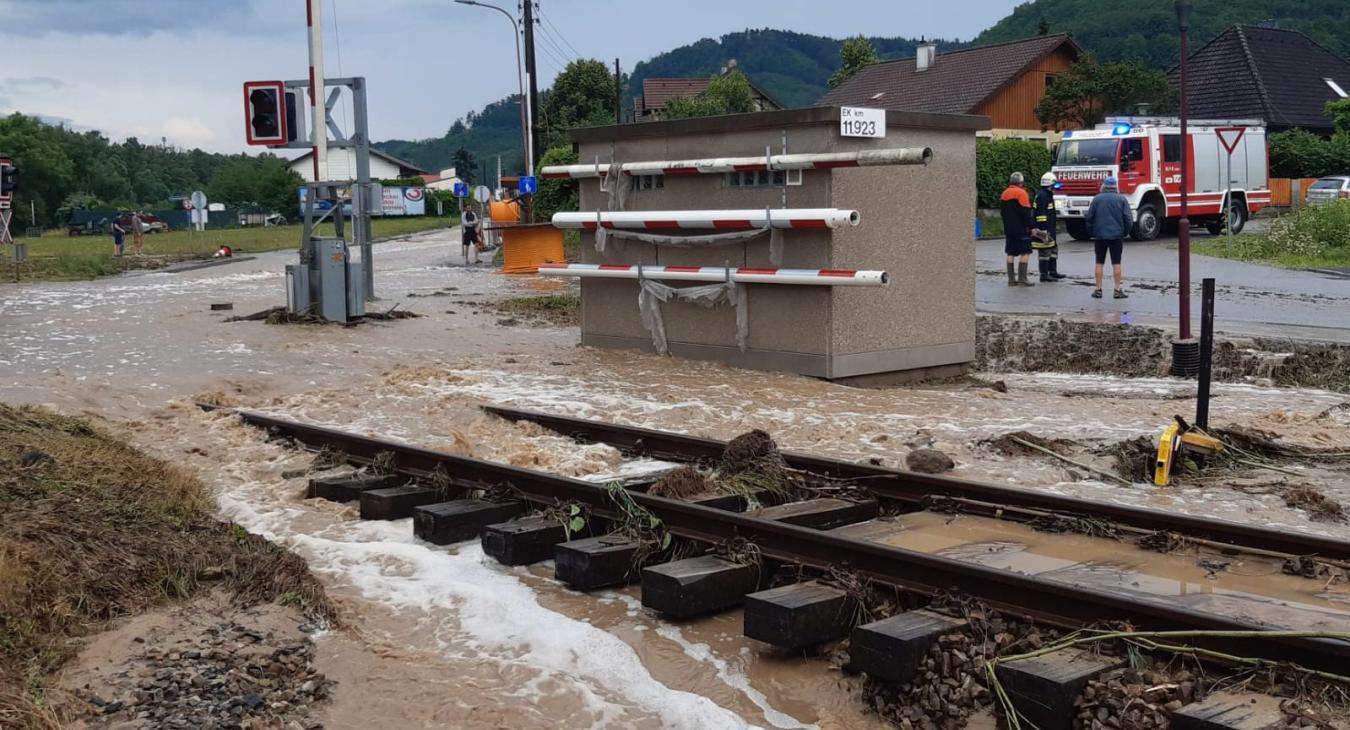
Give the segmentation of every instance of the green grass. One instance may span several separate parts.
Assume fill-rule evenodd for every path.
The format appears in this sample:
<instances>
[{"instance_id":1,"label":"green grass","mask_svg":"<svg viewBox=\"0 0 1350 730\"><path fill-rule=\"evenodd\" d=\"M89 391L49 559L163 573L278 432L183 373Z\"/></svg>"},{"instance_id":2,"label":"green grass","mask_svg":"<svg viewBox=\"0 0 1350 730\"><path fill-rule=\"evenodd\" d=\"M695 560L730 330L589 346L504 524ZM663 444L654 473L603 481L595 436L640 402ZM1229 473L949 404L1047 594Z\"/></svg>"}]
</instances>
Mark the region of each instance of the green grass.
<instances>
[{"instance_id":1,"label":"green grass","mask_svg":"<svg viewBox=\"0 0 1350 730\"><path fill-rule=\"evenodd\" d=\"M208 258L222 245L229 245L237 255L298 248L302 225L287 226L214 229L199 233L183 231L146 235L144 244L145 260L114 258L111 236L68 237L62 233L50 233L40 239L28 239L28 260L20 271L24 279L49 280L81 280L116 274L128 269L149 268L184 260ZM406 218L378 218L373 221L373 230L376 240L456 225L458 219L451 217L410 217ZM0 263L0 277L11 278L13 271L12 264ZM131 236L126 237L126 252L131 252Z\"/></svg>"},{"instance_id":2,"label":"green grass","mask_svg":"<svg viewBox=\"0 0 1350 730\"><path fill-rule=\"evenodd\" d=\"M533 296L509 298L486 303L486 307L499 313L532 319L540 319L559 326L578 326L580 321L580 295L570 293L539 296Z\"/></svg>"},{"instance_id":3,"label":"green grass","mask_svg":"<svg viewBox=\"0 0 1350 730\"><path fill-rule=\"evenodd\" d=\"M1350 201L1342 201L1328 205L1303 208L1273 219L1266 234L1237 237L1230 246L1226 238L1218 238L1198 246L1196 250L1205 255L1271 264L1289 268L1337 268L1350 266Z\"/></svg>"}]
</instances>

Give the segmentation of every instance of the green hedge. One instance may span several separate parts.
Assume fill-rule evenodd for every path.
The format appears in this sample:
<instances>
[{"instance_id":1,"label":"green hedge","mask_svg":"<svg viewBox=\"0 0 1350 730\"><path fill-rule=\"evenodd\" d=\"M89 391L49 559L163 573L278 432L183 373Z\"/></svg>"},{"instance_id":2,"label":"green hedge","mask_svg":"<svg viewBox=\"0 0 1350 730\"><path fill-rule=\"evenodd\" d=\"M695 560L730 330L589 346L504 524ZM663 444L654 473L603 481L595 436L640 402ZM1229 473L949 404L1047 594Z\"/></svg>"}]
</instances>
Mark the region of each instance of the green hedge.
<instances>
[{"instance_id":1,"label":"green hedge","mask_svg":"<svg viewBox=\"0 0 1350 730\"><path fill-rule=\"evenodd\" d=\"M561 211L577 211L580 205L578 182L570 179L539 179L538 190L534 197L535 221L550 221L554 213ZM577 160L577 155L574 149L569 145L550 148L543 154L538 167L575 164Z\"/></svg>"},{"instance_id":2,"label":"green hedge","mask_svg":"<svg viewBox=\"0 0 1350 730\"><path fill-rule=\"evenodd\" d=\"M1034 189L1044 173L1050 170L1053 163L1053 154L1041 143L1012 139L996 141L978 141L976 151L976 163L978 198L978 206L982 208L999 208L1000 195L1007 186L1011 173L1018 171L1024 173L1029 188Z\"/></svg>"},{"instance_id":3,"label":"green hedge","mask_svg":"<svg viewBox=\"0 0 1350 730\"><path fill-rule=\"evenodd\" d=\"M1350 173L1350 133L1337 134L1328 140L1305 130L1296 129L1271 135L1269 139L1269 148L1272 177L1291 178L1315 178L1330 175Z\"/></svg>"}]
</instances>

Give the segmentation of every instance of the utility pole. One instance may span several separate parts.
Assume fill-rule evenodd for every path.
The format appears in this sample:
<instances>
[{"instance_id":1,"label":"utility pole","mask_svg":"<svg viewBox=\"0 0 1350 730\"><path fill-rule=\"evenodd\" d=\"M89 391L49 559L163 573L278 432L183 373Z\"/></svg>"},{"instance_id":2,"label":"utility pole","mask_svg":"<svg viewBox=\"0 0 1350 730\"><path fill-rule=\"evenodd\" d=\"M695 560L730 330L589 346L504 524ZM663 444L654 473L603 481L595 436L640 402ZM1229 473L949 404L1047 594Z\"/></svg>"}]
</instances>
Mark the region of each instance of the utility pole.
<instances>
[{"instance_id":1,"label":"utility pole","mask_svg":"<svg viewBox=\"0 0 1350 730\"><path fill-rule=\"evenodd\" d=\"M525 49L525 65L528 78L529 108L531 133L530 148L526 162L527 170L533 175L533 167L539 157L538 92L535 49L535 0L522 0L523 14L523 29Z\"/></svg>"},{"instance_id":2,"label":"utility pole","mask_svg":"<svg viewBox=\"0 0 1350 730\"><path fill-rule=\"evenodd\" d=\"M1180 217L1178 222L1179 252L1178 260L1179 290L1179 336L1183 341L1191 338L1190 313L1190 241L1189 190L1191 178L1188 130L1189 113L1188 102L1188 36L1191 5L1190 0L1175 0L1175 10L1178 18L1180 51L1180 113L1181 171Z\"/></svg>"},{"instance_id":3,"label":"utility pole","mask_svg":"<svg viewBox=\"0 0 1350 730\"><path fill-rule=\"evenodd\" d=\"M615 62L615 103L616 125L622 125L622 85L620 59L616 57Z\"/></svg>"}]
</instances>

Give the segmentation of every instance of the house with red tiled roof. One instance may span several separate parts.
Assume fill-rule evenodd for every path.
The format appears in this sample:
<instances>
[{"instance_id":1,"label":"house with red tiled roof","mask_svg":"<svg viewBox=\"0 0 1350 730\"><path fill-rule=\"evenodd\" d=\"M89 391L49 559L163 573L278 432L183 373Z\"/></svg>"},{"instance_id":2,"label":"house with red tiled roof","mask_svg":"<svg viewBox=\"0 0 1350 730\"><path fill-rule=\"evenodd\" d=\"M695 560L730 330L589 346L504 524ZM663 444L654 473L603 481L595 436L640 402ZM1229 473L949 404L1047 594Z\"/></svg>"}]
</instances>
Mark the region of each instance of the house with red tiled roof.
<instances>
[{"instance_id":1,"label":"house with red tiled roof","mask_svg":"<svg viewBox=\"0 0 1350 730\"><path fill-rule=\"evenodd\" d=\"M1059 134L1043 132L1035 111L1051 82L1085 54L1066 33L940 53L935 43L920 45L916 57L884 61L869 65L820 99L820 105L882 108L890 110L983 115L991 118L991 136L1027 138L1049 142L1057 140Z\"/></svg>"},{"instance_id":2,"label":"house with red tiled roof","mask_svg":"<svg viewBox=\"0 0 1350 730\"><path fill-rule=\"evenodd\" d=\"M703 93L708 87L712 78L647 78L642 81L642 93L634 98L634 120L639 121L650 121L659 119L662 111L669 100L677 97L694 98ZM751 81L750 84L753 94L754 111L769 111L783 109L782 105ZM734 59L720 73L724 75L736 68Z\"/></svg>"},{"instance_id":3,"label":"house with red tiled roof","mask_svg":"<svg viewBox=\"0 0 1350 730\"><path fill-rule=\"evenodd\" d=\"M1350 63L1302 33L1272 27L1235 25L1190 55L1188 89L1190 113L1193 117L1217 119L1256 118L1264 120L1269 131L1277 132L1298 127L1327 137L1333 132L1333 121L1325 112L1327 103L1343 98L1350 92ZM1174 86L1179 85L1179 67L1168 72Z\"/></svg>"}]
</instances>

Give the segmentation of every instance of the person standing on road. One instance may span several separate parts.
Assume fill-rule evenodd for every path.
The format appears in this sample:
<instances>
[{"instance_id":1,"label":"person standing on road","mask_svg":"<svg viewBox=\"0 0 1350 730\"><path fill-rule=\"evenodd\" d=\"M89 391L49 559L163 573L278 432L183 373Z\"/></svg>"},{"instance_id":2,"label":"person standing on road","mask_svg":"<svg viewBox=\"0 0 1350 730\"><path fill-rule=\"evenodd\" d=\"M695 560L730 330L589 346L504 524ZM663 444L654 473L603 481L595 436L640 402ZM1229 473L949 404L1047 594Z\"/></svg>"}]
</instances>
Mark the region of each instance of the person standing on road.
<instances>
[{"instance_id":1,"label":"person standing on road","mask_svg":"<svg viewBox=\"0 0 1350 730\"><path fill-rule=\"evenodd\" d=\"M479 217L470 207L465 210L461 220L462 234L462 254L466 264L477 264L477 252ZM469 260L471 248L473 249L473 261Z\"/></svg>"},{"instance_id":2,"label":"person standing on road","mask_svg":"<svg viewBox=\"0 0 1350 730\"><path fill-rule=\"evenodd\" d=\"M145 230L146 227L140 211L133 212L130 222L133 236L133 253L137 256L143 256L143 250Z\"/></svg>"},{"instance_id":3,"label":"person standing on road","mask_svg":"<svg viewBox=\"0 0 1350 730\"><path fill-rule=\"evenodd\" d=\"M1038 254L1038 265L1041 282L1052 283L1068 277L1057 272L1058 247L1057 242L1057 213L1055 204L1054 189L1057 181L1054 173L1048 172L1042 176L1039 189L1034 199L1033 214L1032 246Z\"/></svg>"},{"instance_id":4,"label":"person standing on road","mask_svg":"<svg viewBox=\"0 0 1350 730\"><path fill-rule=\"evenodd\" d=\"M118 219L113 219L111 226L111 230L114 241L115 257L123 257L124 249L125 230Z\"/></svg>"},{"instance_id":5,"label":"person standing on road","mask_svg":"<svg viewBox=\"0 0 1350 730\"><path fill-rule=\"evenodd\" d=\"M1128 199L1118 191L1118 180L1114 177L1107 177L1100 193L1093 198L1086 215L1086 224L1095 245L1095 277L1096 287L1091 297L1100 299L1103 295L1104 265L1108 252L1112 261L1115 288L1113 298L1118 299L1128 298L1123 289L1121 262L1123 254L1123 242L1134 224L1133 215Z\"/></svg>"},{"instance_id":6,"label":"person standing on road","mask_svg":"<svg viewBox=\"0 0 1350 730\"><path fill-rule=\"evenodd\" d=\"M1027 278L1027 272L1031 251L1032 209L1030 199L1024 185L1024 175L1020 172L1013 172L1010 177L1010 183L1001 196L1000 209L1005 232L1005 253L1009 286L1034 286Z\"/></svg>"}]
</instances>

